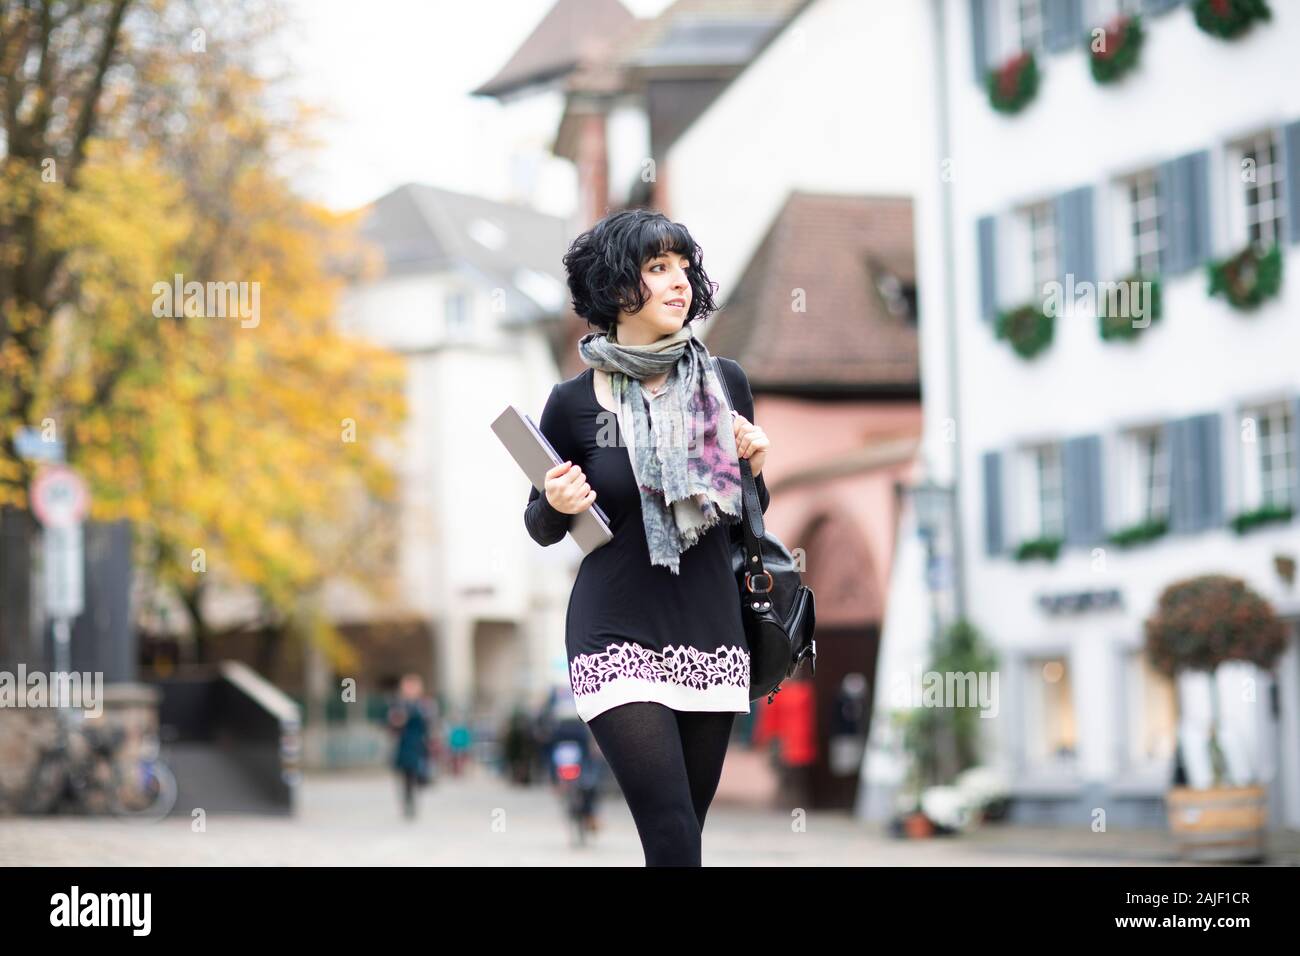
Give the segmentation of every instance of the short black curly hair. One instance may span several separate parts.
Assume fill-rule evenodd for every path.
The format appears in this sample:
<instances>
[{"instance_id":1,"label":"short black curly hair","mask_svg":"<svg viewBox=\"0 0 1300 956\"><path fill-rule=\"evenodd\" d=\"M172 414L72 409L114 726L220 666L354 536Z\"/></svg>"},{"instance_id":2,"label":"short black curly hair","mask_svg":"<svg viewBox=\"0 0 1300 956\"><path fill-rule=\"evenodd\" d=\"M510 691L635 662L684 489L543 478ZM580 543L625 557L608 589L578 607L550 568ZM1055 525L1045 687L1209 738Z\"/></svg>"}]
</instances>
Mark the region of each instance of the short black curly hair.
<instances>
[{"instance_id":1,"label":"short black curly hair","mask_svg":"<svg viewBox=\"0 0 1300 956\"><path fill-rule=\"evenodd\" d=\"M607 332L617 321L621 310L636 313L647 303L641 269L649 259L666 252L674 252L689 259L688 280L692 290L691 302L683 324L709 317L717 308L712 295L718 286L710 281L702 266L702 251L684 225L670 221L663 213L639 208L624 210L608 215L574 240L563 258L574 311L591 325Z\"/></svg>"}]
</instances>

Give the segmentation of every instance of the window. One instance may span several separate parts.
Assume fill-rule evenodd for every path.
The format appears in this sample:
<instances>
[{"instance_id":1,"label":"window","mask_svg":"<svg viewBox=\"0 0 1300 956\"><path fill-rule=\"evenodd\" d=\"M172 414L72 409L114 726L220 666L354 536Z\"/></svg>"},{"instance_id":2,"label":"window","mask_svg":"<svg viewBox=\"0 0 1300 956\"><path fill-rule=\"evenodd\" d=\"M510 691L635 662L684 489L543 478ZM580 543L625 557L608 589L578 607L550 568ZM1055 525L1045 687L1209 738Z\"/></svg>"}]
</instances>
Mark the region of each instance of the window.
<instances>
[{"instance_id":1,"label":"window","mask_svg":"<svg viewBox=\"0 0 1300 956\"><path fill-rule=\"evenodd\" d=\"M1267 131L1236 144L1229 152L1235 159L1236 176L1240 184L1236 201L1238 242L1256 243L1266 248L1283 241L1283 224L1284 208L1282 192L1283 167L1273 131Z\"/></svg>"},{"instance_id":2,"label":"window","mask_svg":"<svg viewBox=\"0 0 1300 956\"><path fill-rule=\"evenodd\" d=\"M869 263L869 270L886 309L890 315L901 317L909 323L915 324L917 317L917 291L915 279L902 277L883 266L875 263Z\"/></svg>"},{"instance_id":3,"label":"window","mask_svg":"<svg viewBox=\"0 0 1300 956\"><path fill-rule=\"evenodd\" d=\"M1005 261L1007 289L1018 290L1018 294L998 297L1004 305L1019 305L1026 301L1040 301L1045 294L1045 284L1062 279L1059 273L1059 250L1055 205L1051 200L1019 208L1007 221L1011 250Z\"/></svg>"},{"instance_id":4,"label":"window","mask_svg":"<svg viewBox=\"0 0 1300 956\"><path fill-rule=\"evenodd\" d=\"M1067 659L1059 657L1030 658L1026 663L1025 682L1025 760L1029 770L1053 772L1073 769L1077 748L1077 733L1070 675Z\"/></svg>"},{"instance_id":5,"label":"window","mask_svg":"<svg viewBox=\"0 0 1300 956\"><path fill-rule=\"evenodd\" d=\"M1060 445L1046 444L1023 450L1020 460L1020 483L1025 492L1016 496L1021 508L1018 525L1023 530L1022 539L1064 538L1064 494Z\"/></svg>"},{"instance_id":6,"label":"window","mask_svg":"<svg viewBox=\"0 0 1300 956\"><path fill-rule=\"evenodd\" d=\"M1146 276L1159 274L1162 234L1157 177L1154 171L1146 171L1130 179L1128 183L1129 216L1133 269L1136 273Z\"/></svg>"},{"instance_id":7,"label":"window","mask_svg":"<svg viewBox=\"0 0 1300 956\"><path fill-rule=\"evenodd\" d=\"M1169 504L1169 471L1168 452L1162 428L1152 427L1132 430L1124 436L1124 492L1123 507L1125 525L1167 520Z\"/></svg>"},{"instance_id":8,"label":"window","mask_svg":"<svg viewBox=\"0 0 1300 956\"><path fill-rule=\"evenodd\" d=\"M470 320L467 297L463 292L447 293L444 301L446 333L449 338L463 339L468 337L470 332Z\"/></svg>"},{"instance_id":9,"label":"window","mask_svg":"<svg viewBox=\"0 0 1300 956\"><path fill-rule=\"evenodd\" d=\"M1064 500L1061 459L1059 446L1051 445L1039 449L1037 454L1038 492L1042 535L1055 537L1064 535Z\"/></svg>"},{"instance_id":10,"label":"window","mask_svg":"<svg viewBox=\"0 0 1300 956\"><path fill-rule=\"evenodd\" d=\"M1248 508L1294 506L1292 499L1296 462L1292 460L1291 444L1292 440L1291 430L1296 426L1287 403L1280 402L1247 410L1244 418L1254 423L1253 429L1242 429L1246 439L1244 446L1243 498Z\"/></svg>"},{"instance_id":11,"label":"window","mask_svg":"<svg viewBox=\"0 0 1300 956\"><path fill-rule=\"evenodd\" d=\"M1044 29L1043 14L1041 0L1017 0L1016 7L1016 22L1019 46L1023 50L1038 50L1042 44Z\"/></svg>"},{"instance_id":12,"label":"window","mask_svg":"<svg viewBox=\"0 0 1300 956\"><path fill-rule=\"evenodd\" d=\"M1129 769L1148 769L1161 771L1174 756L1177 717L1174 682L1152 667L1144 650L1139 648L1125 653L1125 758Z\"/></svg>"},{"instance_id":13,"label":"window","mask_svg":"<svg viewBox=\"0 0 1300 956\"><path fill-rule=\"evenodd\" d=\"M1045 31L1045 24L1042 0L1000 0L995 4L990 4L994 25L992 51L989 62L989 66L996 67L1022 51L1032 51L1037 55L1041 56Z\"/></svg>"},{"instance_id":14,"label":"window","mask_svg":"<svg viewBox=\"0 0 1300 956\"><path fill-rule=\"evenodd\" d=\"M1059 279L1057 263L1057 248L1054 207L1049 203L1043 203L1030 208L1026 212L1029 229L1031 275L1033 284L1032 296L1041 296L1046 284Z\"/></svg>"},{"instance_id":15,"label":"window","mask_svg":"<svg viewBox=\"0 0 1300 956\"><path fill-rule=\"evenodd\" d=\"M1141 0L1092 0L1086 11L1089 29L1107 24L1116 17L1123 15L1131 15L1141 13Z\"/></svg>"}]
</instances>

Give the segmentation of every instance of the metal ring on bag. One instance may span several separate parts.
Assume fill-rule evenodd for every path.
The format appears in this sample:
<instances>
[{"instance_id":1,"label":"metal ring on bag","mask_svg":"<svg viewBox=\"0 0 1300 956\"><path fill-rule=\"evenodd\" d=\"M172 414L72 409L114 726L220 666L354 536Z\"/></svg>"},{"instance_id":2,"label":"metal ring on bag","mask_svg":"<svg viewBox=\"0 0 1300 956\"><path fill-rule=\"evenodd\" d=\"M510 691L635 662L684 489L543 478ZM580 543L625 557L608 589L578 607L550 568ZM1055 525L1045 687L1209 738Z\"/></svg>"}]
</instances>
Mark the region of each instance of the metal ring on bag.
<instances>
[{"instance_id":1,"label":"metal ring on bag","mask_svg":"<svg viewBox=\"0 0 1300 956\"><path fill-rule=\"evenodd\" d=\"M764 570L757 575L752 572L745 572L745 584L750 593L769 593L772 589L774 581L771 572ZM759 576L765 576L767 579L767 586L760 590L754 588L752 579Z\"/></svg>"}]
</instances>

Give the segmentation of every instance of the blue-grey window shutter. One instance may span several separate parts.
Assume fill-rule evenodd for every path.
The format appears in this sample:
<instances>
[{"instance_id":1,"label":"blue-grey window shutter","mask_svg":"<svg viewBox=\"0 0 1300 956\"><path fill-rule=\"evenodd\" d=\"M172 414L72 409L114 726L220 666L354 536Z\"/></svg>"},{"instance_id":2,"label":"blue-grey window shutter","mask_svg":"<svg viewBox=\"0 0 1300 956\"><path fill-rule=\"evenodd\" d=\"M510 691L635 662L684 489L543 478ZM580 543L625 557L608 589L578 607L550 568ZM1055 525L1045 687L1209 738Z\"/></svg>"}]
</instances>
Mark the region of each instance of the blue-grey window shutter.
<instances>
[{"instance_id":1,"label":"blue-grey window shutter","mask_svg":"<svg viewBox=\"0 0 1300 956\"><path fill-rule=\"evenodd\" d=\"M997 450L983 453L984 505L986 551L988 555L998 555L1003 551L1004 542L1001 469L1001 454Z\"/></svg>"},{"instance_id":2,"label":"blue-grey window shutter","mask_svg":"<svg viewBox=\"0 0 1300 956\"><path fill-rule=\"evenodd\" d=\"M1189 257L1187 251L1187 208L1182 198L1185 193L1182 178L1184 168L1177 159L1163 162L1157 169L1157 186L1160 204L1160 224L1162 231L1160 253L1160 271L1166 275L1175 275L1186 271Z\"/></svg>"},{"instance_id":3,"label":"blue-grey window shutter","mask_svg":"<svg viewBox=\"0 0 1300 956\"><path fill-rule=\"evenodd\" d=\"M974 73L977 83L982 85L985 81L989 65L989 32L987 0L970 0L971 34Z\"/></svg>"},{"instance_id":4,"label":"blue-grey window shutter","mask_svg":"<svg viewBox=\"0 0 1300 956\"><path fill-rule=\"evenodd\" d=\"M1164 424L1163 433L1169 466L1169 530L1177 534L1192 530L1190 521L1191 507L1189 494L1195 479L1194 474L1195 470L1187 437L1187 420L1169 420Z\"/></svg>"},{"instance_id":5,"label":"blue-grey window shutter","mask_svg":"<svg viewBox=\"0 0 1300 956\"><path fill-rule=\"evenodd\" d=\"M1179 5L1183 0L1143 0L1142 7L1143 12L1155 14L1161 13L1171 9Z\"/></svg>"},{"instance_id":6,"label":"blue-grey window shutter","mask_svg":"<svg viewBox=\"0 0 1300 956\"><path fill-rule=\"evenodd\" d=\"M1082 0L1045 0L1043 10L1045 20L1044 43L1048 50L1055 52L1065 50L1082 43L1083 20Z\"/></svg>"},{"instance_id":7,"label":"blue-grey window shutter","mask_svg":"<svg viewBox=\"0 0 1300 956\"><path fill-rule=\"evenodd\" d=\"M1066 440L1062 447L1065 503L1066 544L1071 546L1090 547L1102 540L1104 528L1102 494L1101 439L1099 435L1087 435Z\"/></svg>"},{"instance_id":8,"label":"blue-grey window shutter","mask_svg":"<svg viewBox=\"0 0 1300 956\"><path fill-rule=\"evenodd\" d=\"M1056 201L1058 235L1061 254L1062 282L1067 274L1073 274L1076 282L1095 282L1095 243L1093 209L1093 190L1091 186L1084 186L1059 195Z\"/></svg>"},{"instance_id":9,"label":"blue-grey window shutter","mask_svg":"<svg viewBox=\"0 0 1300 956\"><path fill-rule=\"evenodd\" d=\"M1171 484L1170 513L1170 530L1176 532L1192 532L1219 527L1223 522L1223 499L1220 418L1219 413L1207 413L1169 423Z\"/></svg>"},{"instance_id":10,"label":"blue-grey window shutter","mask_svg":"<svg viewBox=\"0 0 1300 956\"><path fill-rule=\"evenodd\" d=\"M980 284L980 301L981 317L988 322L994 321L998 307L997 274L997 265L996 216L981 216L977 223L979 280Z\"/></svg>"},{"instance_id":11,"label":"blue-grey window shutter","mask_svg":"<svg viewBox=\"0 0 1300 956\"><path fill-rule=\"evenodd\" d=\"M1202 151L1162 163L1158 171L1158 186L1162 207L1162 227L1166 233L1162 236L1161 271L1171 275L1183 273L1197 267L1210 257L1209 183L1208 178L1208 151Z\"/></svg>"},{"instance_id":12,"label":"blue-grey window shutter","mask_svg":"<svg viewBox=\"0 0 1300 956\"><path fill-rule=\"evenodd\" d=\"M1183 158L1188 170L1186 179L1188 192L1187 197L1191 211L1189 249L1191 260L1189 268L1198 268L1211 257L1210 203L1209 194L1209 152L1203 150Z\"/></svg>"},{"instance_id":13,"label":"blue-grey window shutter","mask_svg":"<svg viewBox=\"0 0 1300 956\"><path fill-rule=\"evenodd\" d=\"M1215 528L1223 524L1223 494L1220 416L1217 412L1195 416L1199 432L1198 449L1202 473L1201 528Z\"/></svg>"},{"instance_id":14,"label":"blue-grey window shutter","mask_svg":"<svg viewBox=\"0 0 1300 956\"><path fill-rule=\"evenodd\" d=\"M1289 238L1292 243L1300 242L1300 120L1284 126L1283 133L1285 164L1283 187L1286 194L1286 215L1289 220Z\"/></svg>"},{"instance_id":15,"label":"blue-grey window shutter","mask_svg":"<svg viewBox=\"0 0 1300 956\"><path fill-rule=\"evenodd\" d=\"M1300 515L1300 396L1293 400L1291 410L1291 463L1293 471L1292 497L1290 503L1293 509Z\"/></svg>"}]
</instances>

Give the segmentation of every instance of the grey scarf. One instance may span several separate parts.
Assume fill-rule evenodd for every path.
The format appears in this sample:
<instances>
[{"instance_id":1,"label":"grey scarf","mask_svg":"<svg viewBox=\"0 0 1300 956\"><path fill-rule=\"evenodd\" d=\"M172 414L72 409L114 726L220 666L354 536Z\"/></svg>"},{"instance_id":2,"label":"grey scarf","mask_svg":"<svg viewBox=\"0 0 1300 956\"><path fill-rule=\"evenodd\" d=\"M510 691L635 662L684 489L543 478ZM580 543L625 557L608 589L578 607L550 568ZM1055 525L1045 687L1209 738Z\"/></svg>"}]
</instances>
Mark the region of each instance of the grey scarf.
<instances>
[{"instance_id":1,"label":"grey scarf","mask_svg":"<svg viewBox=\"0 0 1300 956\"><path fill-rule=\"evenodd\" d=\"M738 453L725 394L706 348L687 323L677 331L643 347L618 344L615 333L589 332L579 341L579 355L588 366L608 372L620 428L628 444L631 465L638 484L651 563L679 574L680 553L693 546L708 529L721 522L732 523L741 520L742 494ZM641 387L643 380L668 371L663 390L653 397Z\"/></svg>"}]
</instances>

